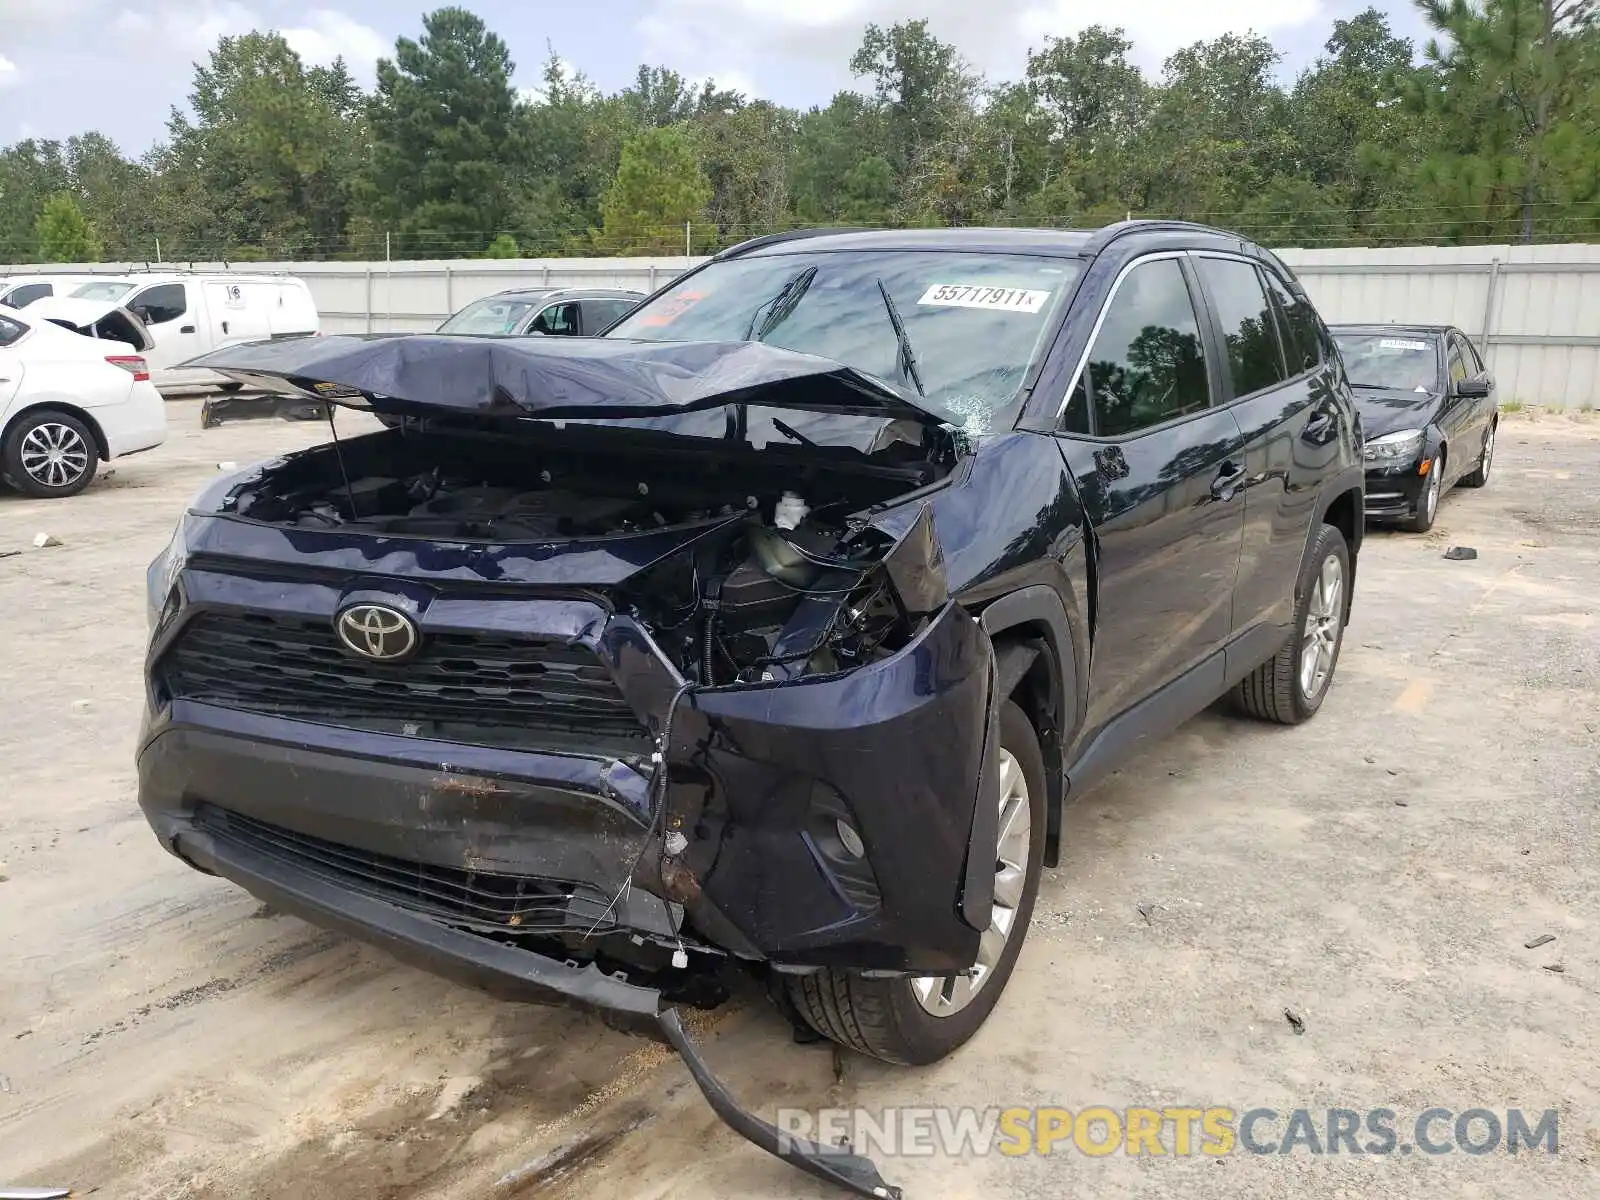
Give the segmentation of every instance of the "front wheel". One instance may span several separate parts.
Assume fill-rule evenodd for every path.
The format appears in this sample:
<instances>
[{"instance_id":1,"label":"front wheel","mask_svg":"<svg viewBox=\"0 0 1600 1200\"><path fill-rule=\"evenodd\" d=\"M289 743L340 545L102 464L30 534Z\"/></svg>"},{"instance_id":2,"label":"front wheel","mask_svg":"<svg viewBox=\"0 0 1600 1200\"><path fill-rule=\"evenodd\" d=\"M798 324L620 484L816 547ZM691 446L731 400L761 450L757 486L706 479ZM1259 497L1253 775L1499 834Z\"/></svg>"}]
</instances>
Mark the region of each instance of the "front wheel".
<instances>
[{"instance_id":1,"label":"front wheel","mask_svg":"<svg viewBox=\"0 0 1600 1200\"><path fill-rule=\"evenodd\" d=\"M1030 921L1042 869L1046 824L1044 765L1037 736L1023 710L1009 700L1000 711L1000 800L992 921L980 938L977 960L969 975L871 979L849 970L826 969L785 979L789 1000L808 1025L829 1039L881 1060L904 1065L924 1065L945 1057L972 1037L992 1012L1012 973Z\"/></svg>"},{"instance_id":2,"label":"front wheel","mask_svg":"<svg viewBox=\"0 0 1600 1200\"><path fill-rule=\"evenodd\" d=\"M1442 494L1445 459L1442 452L1431 460L1427 477L1414 514L1402 527L1412 532L1427 533L1433 526Z\"/></svg>"},{"instance_id":3,"label":"front wheel","mask_svg":"<svg viewBox=\"0 0 1600 1200\"><path fill-rule=\"evenodd\" d=\"M1322 525L1299 587L1294 635L1273 658L1262 664L1239 684L1234 694L1237 705L1251 716L1284 724L1299 724L1316 715L1327 693L1337 664L1348 608L1350 568L1349 551L1342 532L1330 525Z\"/></svg>"}]
</instances>

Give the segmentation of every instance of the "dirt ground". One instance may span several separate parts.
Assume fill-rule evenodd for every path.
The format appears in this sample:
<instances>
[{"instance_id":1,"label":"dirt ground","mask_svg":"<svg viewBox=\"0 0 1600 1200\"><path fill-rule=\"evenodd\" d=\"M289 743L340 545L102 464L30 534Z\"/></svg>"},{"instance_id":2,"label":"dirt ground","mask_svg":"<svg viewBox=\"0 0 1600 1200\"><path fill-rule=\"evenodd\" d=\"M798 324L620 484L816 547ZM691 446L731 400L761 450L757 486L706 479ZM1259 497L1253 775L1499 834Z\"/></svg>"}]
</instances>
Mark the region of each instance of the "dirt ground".
<instances>
[{"instance_id":1,"label":"dirt ground","mask_svg":"<svg viewBox=\"0 0 1600 1200\"><path fill-rule=\"evenodd\" d=\"M1047 872L1022 959L994 1021L951 1061L913 1072L792 1043L784 1024L758 1003L719 1012L698 1027L709 1060L736 1095L757 1108L941 1104L1395 1108L1560 1109L1560 1154L1396 1156L898 1158L879 1165L911 1197L1594 1196L1600 1167L1600 420L1508 415L1489 489L1449 495L1431 536L1374 533L1361 560L1355 612L1336 683L1318 720L1298 730L1267 728L1213 710L1196 719L1070 810L1061 867ZM141 699L145 564L165 545L182 504L227 460L245 461L319 438L318 426L256 422L200 432L195 403L173 403L174 438L66 503L0 496L1 574L0 747L0 1184L59 1184L117 1200L330 1199L821 1197L835 1195L723 1130L670 1052L576 1016L498 1004L259 906L232 886L186 869L159 848L136 809L133 752ZM1477 561L1445 561L1450 545L1475 546ZM34 550L40 530L64 544Z\"/></svg>"}]
</instances>

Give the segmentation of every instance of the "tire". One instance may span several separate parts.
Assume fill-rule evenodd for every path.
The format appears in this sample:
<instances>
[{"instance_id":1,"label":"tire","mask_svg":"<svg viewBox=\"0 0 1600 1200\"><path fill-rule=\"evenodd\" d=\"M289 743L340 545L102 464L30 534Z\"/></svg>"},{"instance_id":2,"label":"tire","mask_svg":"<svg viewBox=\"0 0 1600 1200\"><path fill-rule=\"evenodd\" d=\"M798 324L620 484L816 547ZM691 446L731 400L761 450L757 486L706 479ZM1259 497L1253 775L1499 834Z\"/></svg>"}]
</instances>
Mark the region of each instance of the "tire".
<instances>
[{"instance_id":1,"label":"tire","mask_svg":"<svg viewBox=\"0 0 1600 1200\"><path fill-rule=\"evenodd\" d=\"M959 989L962 979L867 978L851 970L824 969L808 975L784 977L789 1002L810 1027L826 1038L883 1061L904 1065L924 1065L942 1059L969 1040L992 1012L1010 977L1030 922L1042 870L1046 825L1044 765L1037 736L1027 717L1015 703L1007 701L1000 713L1000 748L1011 757L1027 790L1026 805L1030 823L1020 893L1012 910L997 902L995 913L1013 913L998 959L962 1007L941 1016L929 1011L946 989ZM1010 790L1002 779L1002 811Z\"/></svg>"},{"instance_id":2,"label":"tire","mask_svg":"<svg viewBox=\"0 0 1600 1200\"><path fill-rule=\"evenodd\" d=\"M1350 602L1350 559L1343 533L1331 525L1322 525L1300 583L1293 635L1280 651L1240 682L1233 695L1237 705L1250 716L1287 725L1303 724L1318 712L1329 690L1337 664ZM1304 670L1312 636L1320 637L1327 652L1325 660L1319 657L1316 671ZM1331 566L1336 567L1337 593L1330 602L1325 599Z\"/></svg>"},{"instance_id":3,"label":"tire","mask_svg":"<svg viewBox=\"0 0 1600 1200\"><path fill-rule=\"evenodd\" d=\"M82 492L94 478L99 459L94 435L83 421L67 413L53 410L36 410L24 414L11 428L0 451L0 460L6 480L21 493L34 498L66 498Z\"/></svg>"},{"instance_id":4,"label":"tire","mask_svg":"<svg viewBox=\"0 0 1600 1200\"><path fill-rule=\"evenodd\" d=\"M1497 431L1497 418L1492 418L1488 429L1485 434L1483 445L1478 463L1474 470L1459 480L1459 486L1470 488L1482 488L1488 481L1491 470Z\"/></svg>"},{"instance_id":5,"label":"tire","mask_svg":"<svg viewBox=\"0 0 1600 1200\"><path fill-rule=\"evenodd\" d=\"M1414 533L1426 533L1433 527L1444 492L1443 478L1446 461L1445 452L1442 448L1432 461L1423 493L1418 498L1416 511L1413 516L1402 523L1402 528Z\"/></svg>"}]
</instances>

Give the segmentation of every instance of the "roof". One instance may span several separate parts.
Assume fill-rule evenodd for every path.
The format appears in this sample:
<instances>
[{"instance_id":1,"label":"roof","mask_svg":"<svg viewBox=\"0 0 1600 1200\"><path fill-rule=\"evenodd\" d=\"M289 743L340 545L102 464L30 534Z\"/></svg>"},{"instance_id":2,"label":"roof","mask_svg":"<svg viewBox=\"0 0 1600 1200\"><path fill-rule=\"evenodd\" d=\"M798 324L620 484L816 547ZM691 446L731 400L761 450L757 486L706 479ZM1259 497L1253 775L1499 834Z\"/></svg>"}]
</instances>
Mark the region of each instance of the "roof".
<instances>
[{"instance_id":1,"label":"roof","mask_svg":"<svg viewBox=\"0 0 1600 1200\"><path fill-rule=\"evenodd\" d=\"M726 258L767 253L778 254L801 242L807 250L828 251L851 250L912 250L919 249L1070 256L1095 255L1119 239L1133 236L1162 237L1173 243L1189 243L1196 247L1235 248L1254 245L1242 235L1189 222L1141 219L1119 222L1094 230L982 227L956 227L898 230L816 229L795 231L753 239L725 250L719 257Z\"/></svg>"},{"instance_id":2,"label":"roof","mask_svg":"<svg viewBox=\"0 0 1600 1200\"><path fill-rule=\"evenodd\" d=\"M505 289L479 299L495 299L510 297L542 298L560 296L580 299L587 298L643 299L644 293L626 289L575 287L542 287L534 287Z\"/></svg>"}]
</instances>

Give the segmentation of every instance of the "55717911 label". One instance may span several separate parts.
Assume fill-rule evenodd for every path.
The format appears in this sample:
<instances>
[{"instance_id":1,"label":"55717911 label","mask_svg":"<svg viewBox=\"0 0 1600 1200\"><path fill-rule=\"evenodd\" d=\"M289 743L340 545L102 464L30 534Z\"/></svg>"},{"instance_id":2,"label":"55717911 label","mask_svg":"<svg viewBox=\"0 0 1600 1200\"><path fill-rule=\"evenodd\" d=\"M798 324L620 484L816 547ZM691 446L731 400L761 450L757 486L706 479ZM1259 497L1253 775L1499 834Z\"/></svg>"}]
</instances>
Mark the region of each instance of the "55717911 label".
<instances>
[{"instance_id":1,"label":"55717911 label","mask_svg":"<svg viewBox=\"0 0 1600 1200\"><path fill-rule=\"evenodd\" d=\"M918 301L918 305L969 308L1037 314L1049 299L1050 291L977 285L949 284L934 284L925 291Z\"/></svg>"}]
</instances>

